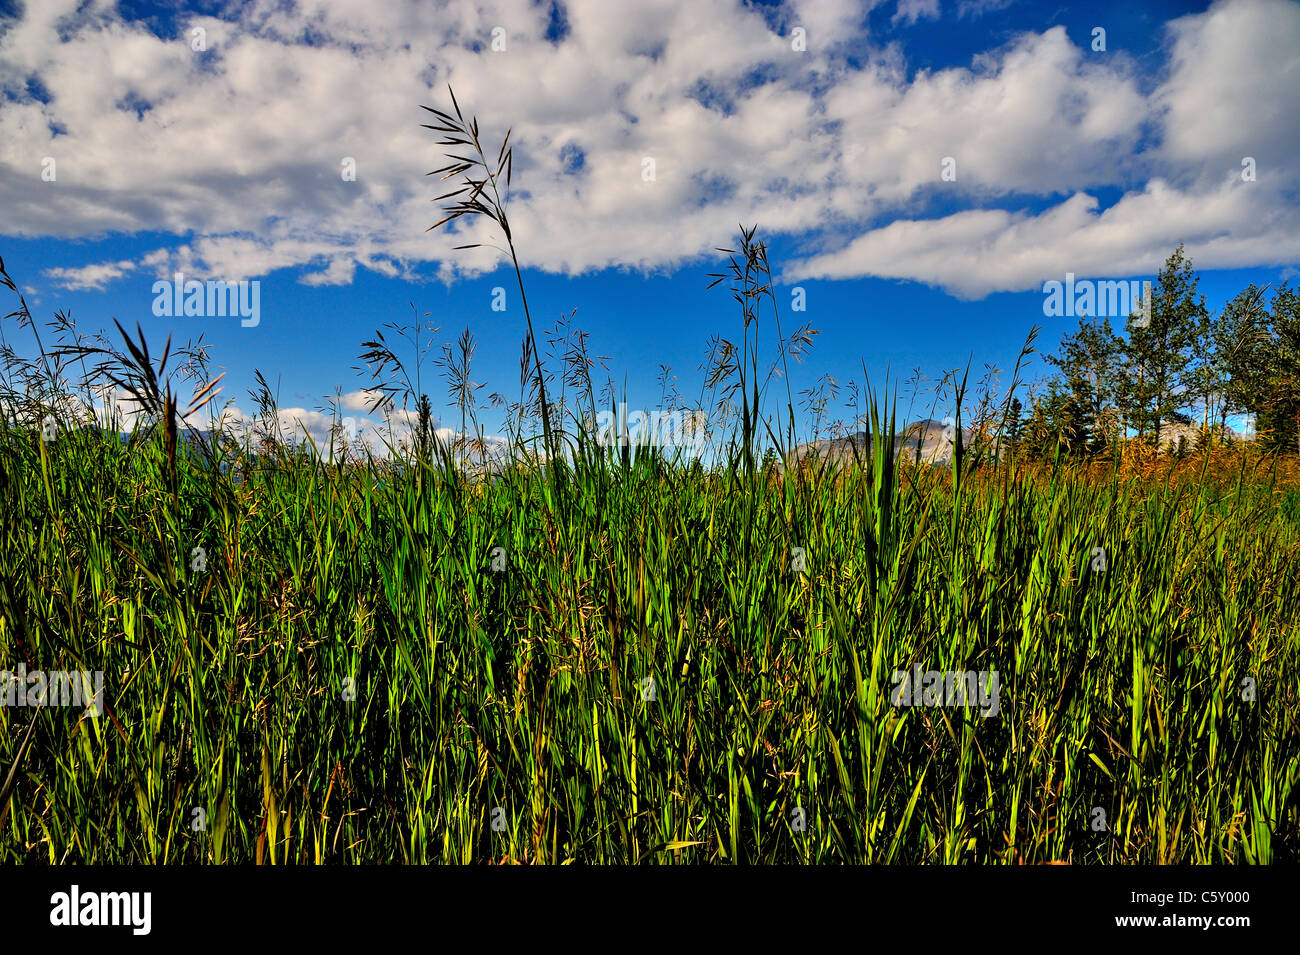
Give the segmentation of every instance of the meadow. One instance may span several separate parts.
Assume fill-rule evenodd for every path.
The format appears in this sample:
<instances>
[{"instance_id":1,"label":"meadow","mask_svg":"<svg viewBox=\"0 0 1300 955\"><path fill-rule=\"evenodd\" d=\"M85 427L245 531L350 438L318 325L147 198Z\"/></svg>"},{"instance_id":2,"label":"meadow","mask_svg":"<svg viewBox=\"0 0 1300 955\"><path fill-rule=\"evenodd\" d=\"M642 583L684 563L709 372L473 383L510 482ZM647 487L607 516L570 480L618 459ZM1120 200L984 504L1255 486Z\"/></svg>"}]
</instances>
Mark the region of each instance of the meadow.
<instances>
[{"instance_id":1,"label":"meadow","mask_svg":"<svg viewBox=\"0 0 1300 955\"><path fill-rule=\"evenodd\" d=\"M593 453L545 470L516 466L487 481L432 458L396 472L379 462L341 466L303 448L236 468L186 449L170 454L161 428L129 445L96 431L65 432L54 440L8 427L0 454L0 664L105 673L106 713L96 719L70 708L0 708L0 858L7 862L258 863L448 862L753 863L1266 863L1296 859L1300 828L1295 786L1300 773L1300 492L1259 457L1159 473L1067 467L912 467L878 455L841 474L682 466L653 453ZM999 671L1000 710L893 706L891 673L912 668Z\"/></svg>"}]
</instances>

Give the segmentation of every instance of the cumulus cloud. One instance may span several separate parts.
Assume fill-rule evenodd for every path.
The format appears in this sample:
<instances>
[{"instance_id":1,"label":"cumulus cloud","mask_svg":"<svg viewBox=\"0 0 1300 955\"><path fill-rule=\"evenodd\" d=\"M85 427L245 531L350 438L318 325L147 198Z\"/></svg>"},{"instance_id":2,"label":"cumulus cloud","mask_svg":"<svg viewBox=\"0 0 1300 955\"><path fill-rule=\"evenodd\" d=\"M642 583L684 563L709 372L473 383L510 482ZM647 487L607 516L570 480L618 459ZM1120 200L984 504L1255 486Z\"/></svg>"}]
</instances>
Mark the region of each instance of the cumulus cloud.
<instances>
[{"instance_id":1,"label":"cumulus cloud","mask_svg":"<svg viewBox=\"0 0 1300 955\"><path fill-rule=\"evenodd\" d=\"M442 161L418 104L445 106L449 81L493 145L511 124L516 155L510 220L526 263L557 272L674 266L726 243L739 221L794 236L802 249L790 276L887 276L931 282L966 296L1023 288L1066 270L1122 275L1158 262L1181 239L1201 268L1292 263L1300 258L1293 199L1298 182L1300 6L1280 0L1227 0L1166 25L1166 59L1154 75L1118 51L1098 56L1058 27L1018 35L961 66L910 72L897 36L869 34L862 21L873 4L836 0L798 0L773 10L728 0L626 4L570 0L553 30L549 5L520 0L444 4L254 0L218 17L181 17L159 33L106 0L41 0L0 26L0 197L10 234L75 238L147 231L175 235L179 243L140 259L51 270L46 278L70 288L99 289L136 270L236 280L302 267L305 285L347 285L359 267L390 276L449 278L495 266L499 252L452 247L489 238L489 221L433 233L435 184L423 175ZM942 12L936 0L899 0L893 18L909 24ZM1002 7L998 0L958 4L958 18ZM1242 158L1257 160L1257 181L1241 180ZM807 50L797 51L789 38L796 25L806 30ZM1103 188L1122 197L1102 210L1095 195ZM58 161L55 181L40 177L46 157ZM204 30L206 50L193 50L193 30ZM953 162L955 181L940 178L945 159Z\"/></svg>"},{"instance_id":2,"label":"cumulus cloud","mask_svg":"<svg viewBox=\"0 0 1300 955\"><path fill-rule=\"evenodd\" d=\"M138 269L137 263L127 260L115 262L96 263L81 267L58 267L45 270L43 274L63 288L74 290L102 290L108 283Z\"/></svg>"},{"instance_id":3,"label":"cumulus cloud","mask_svg":"<svg viewBox=\"0 0 1300 955\"><path fill-rule=\"evenodd\" d=\"M932 283L966 299L978 299L992 292L1032 288L1049 279L1061 279L1064 273L1116 277L1155 273L1174 246L1181 241L1222 267L1244 267L1276 259L1277 246L1292 248L1300 223L1300 210L1274 208L1267 194L1239 181L1222 183L1217 189L1183 192L1158 179L1141 191L1132 193L1102 212L1096 198L1080 192L1036 215L995 210L971 210L932 220L898 220L856 238L845 247L791 264L784 275L790 281L811 278L844 278L866 274ZM1234 224L1254 216L1258 225L1254 235L1230 234Z\"/></svg>"},{"instance_id":4,"label":"cumulus cloud","mask_svg":"<svg viewBox=\"0 0 1300 955\"><path fill-rule=\"evenodd\" d=\"M936 19L940 16L939 0L898 0L896 11L891 22L913 24L923 18Z\"/></svg>"},{"instance_id":5,"label":"cumulus cloud","mask_svg":"<svg viewBox=\"0 0 1300 955\"><path fill-rule=\"evenodd\" d=\"M957 8L958 18L970 17L975 18L982 16L987 13L995 12L1009 7L1015 0L961 0Z\"/></svg>"},{"instance_id":6,"label":"cumulus cloud","mask_svg":"<svg viewBox=\"0 0 1300 955\"><path fill-rule=\"evenodd\" d=\"M1172 22L1169 70L1150 96L1141 94L1134 78L1089 65L1058 26L1037 37L1024 37L996 61L997 71L983 77L951 71L916 80L907 94L924 113L943 103L952 111L951 135L966 146L954 148L959 180L969 172L975 189L994 195L1017 192L1040 197L1068 187L1069 196L1036 212L974 209L931 218L899 217L790 264L787 279L872 275L928 282L967 298L1029 288L1067 272L1115 277L1154 273L1175 244L1183 241L1199 266L1212 268L1287 264L1300 258L1300 209L1293 200L1300 177L1293 144L1300 140L1300 119L1293 107L1300 93L1300 5L1270 0L1241 0ZM1108 209L1084 189L1137 181ZM913 189L925 177L899 175L894 188ZM901 169L912 154L910 145L893 154ZM1255 179L1243 176L1245 159L1254 159ZM1158 138L1153 150L1140 148L1147 135Z\"/></svg>"},{"instance_id":7,"label":"cumulus cloud","mask_svg":"<svg viewBox=\"0 0 1300 955\"><path fill-rule=\"evenodd\" d=\"M382 391L375 389L361 389L342 394L339 402L342 409L354 411L367 410L383 398L386 404L388 400Z\"/></svg>"},{"instance_id":8,"label":"cumulus cloud","mask_svg":"<svg viewBox=\"0 0 1300 955\"><path fill-rule=\"evenodd\" d=\"M1216 5L1203 14L1174 21L1170 26L1172 45L1168 75L1151 99L1162 112L1160 157L1171 165L1185 165L1190 175L1216 175L1221 169L1237 169L1243 156L1254 156L1267 172L1260 179L1286 180L1294 185L1296 171L1295 148L1300 139L1300 23L1300 5L1284 0L1246 0Z\"/></svg>"},{"instance_id":9,"label":"cumulus cloud","mask_svg":"<svg viewBox=\"0 0 1300 955\"><path fill-rule=\"evenodd\" d=\"M278 407L273 419L259 418L232 401L210 406L187 420L178 414L176 424L180 433L223 433L240 445L257 450L264 435L270 434L284 444L316 449L317 453L327 455L332 447L336 457L346 453L352 456L370 454L381 458L389 456L393 450L410 446L419 427L416 412L383 405L374 415L359 413L370 409L369 391L348 392L339 403L340 412L302 407ZM126 434L152 423L152 418L128 392L111 386L97 386L92 389L89 403L82 394L62 395L45 409L59 430L91 425ZM434 439L444 443L460 457L473 461L493 461L508 454L511 442L499 435L467 435L448 427L436 427L433 432ZM33 426L40 426L44 421L32 420ZM19 409L10 409L20 417Z\"/></svg>"}]
</instances>

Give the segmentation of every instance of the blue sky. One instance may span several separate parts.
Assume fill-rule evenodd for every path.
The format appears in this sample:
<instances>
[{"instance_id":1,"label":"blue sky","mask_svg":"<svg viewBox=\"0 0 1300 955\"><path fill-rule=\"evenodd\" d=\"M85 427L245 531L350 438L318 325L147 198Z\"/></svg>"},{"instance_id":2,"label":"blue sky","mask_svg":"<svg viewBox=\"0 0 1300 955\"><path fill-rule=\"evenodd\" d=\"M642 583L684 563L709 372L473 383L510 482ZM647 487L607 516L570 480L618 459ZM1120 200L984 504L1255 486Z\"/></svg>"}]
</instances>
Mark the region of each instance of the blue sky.
<instances>
[{"instance_id":1,"label":"blue sky","mask_svg":"<svg viewBox=\"0 0 1300 955\"><path fill-rule=\"evenodd\" d=\"M1247 285L1290 278L1299 259L1300 6L1287 2L1041 4L992 0L782 3L375 3L368 0L183 4L0 1L0 253L40 318L67 307L84 332L139 321L151 340L205 336L233 419L247 415L254 368L276 386L290 419L319 435L324 397L339 389L359 415L368 381L353 370L361 343L375 328L425 312L448 343L468 327L478 339L472 378L515 395L524 320L513 279L490 250L452 251L487 232L429 233L440 188L422 174L443 164L419 104L447 108L447 82L494 145L509 125L516 158L509 210L538 331L571 311L633 407L658 403L660 365L669 365L683 395L695 399L708 337L737 338L741 321L728 294L704 289L741 222L768 237L786 331L806 321L819 331L807 360L791 369L796 392L831 374L841 383L906 379L917 366L932 379L971 360L973 377L989 362L1008 373L1031 325L1041 324L1040 349L1050 350L1074 321L1043 316L1044 280L1149 278L1178 242L1185 243L1212 309ZM260 322L250 329L234 317L156 317L152 284L181 270L187 279L260 282ZM428 390L440 408L446 388L427 365ZM790 312L793 287L805 289L807 312ZM506 311L491 310L496 286L506 288ZM481 419L490 433L501 426L491 410Z\"/></svg>"}]
</instances>

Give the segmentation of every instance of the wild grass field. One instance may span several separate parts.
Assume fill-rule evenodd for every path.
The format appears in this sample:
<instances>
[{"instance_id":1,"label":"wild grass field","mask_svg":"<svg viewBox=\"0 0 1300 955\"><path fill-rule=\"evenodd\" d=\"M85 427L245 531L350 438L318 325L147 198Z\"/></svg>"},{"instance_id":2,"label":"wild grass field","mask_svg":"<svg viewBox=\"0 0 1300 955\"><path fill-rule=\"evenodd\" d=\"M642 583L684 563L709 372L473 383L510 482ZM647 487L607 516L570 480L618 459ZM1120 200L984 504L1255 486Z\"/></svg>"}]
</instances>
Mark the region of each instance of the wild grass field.
<instances>
[{"instance_id":1,"label":"wild grass field","mask_svg":"<svg viewBox=\"0 0 1300 955\"><path fill-rule=\"evenodd\" d=\"M541 471L517 468L488 483L426 461L396 478L373 467L339 468L307 454L248 470L241 483L196 455L180 454L172 480L161 434L132 448L89 431L53 440L7 430L3 447L0 648L7 668L103 670L107 713L97 720L70 708L0 708L5 778L0 859L37 862L891 862L1264 863L1296 859L1300 827L1295 788L1300 771L1300 494L1249 470L1220 481L1050 473L913 469L879 458L838 478L707 472L650 456ZM1000 710L892 707L892 670L998 670Z\"/></svg>"},{"instance_id":2,"label":"wild grass field","mask_svg":"<svg viewBox=\"0 0 1300 955\"><path fill-rule=\"evenodd\" d=\"M762 408L793 403L785 361L807 337L774 324L786 394L758 373L759 303L773 299L764 247L747 231L724 272L745 320L738 343L715 340L711 379L732 424L705 460L592 442L580 425L598 410L583 338L563 352L563 373L551 372L523 298L528 329L513 420L537 423L528 454L491 474L426 435L385 457L284 442L187 441L182 426L216 394L198 351L149 353L144 333L113 346L82 338L64 315L51 324L60 347L45 348L21 294L17 324L36 333L36 358L5 371L8 400L0 427L0 669L102 672L103 708L0 705L0 862L69 863L1229 863L1295 862L1300 852L1300 490L1295 458L1235 444L1173 457L1130 447L1102 459L1032 461L963 444L958 387L954 453L943 468L891 457L899 396L865 396L862 419L875 438L857 467L823 469L762 463L764 448L789 448ZM433 127L478 157L438 171L467 179L448 217L485 214L499 224L524 289L497 180L510 172L506 144L490 163L458 108ZM895 675L913 670L997 673L995 706L897 705ZM130 392L139 411L128 441L114 430L41 424L80 392L64 382L79 371L89 407L96 383ZM410 384L391 335L376 334L362 355L383 390ZM199 375L194 402L181 408L165 366L177 354ZM464 383L472 347L467 340L445 369ZM477 434L467 390L464 434ZM277 419L263 387L262 418Z\"/></svg>"}]
</instances>

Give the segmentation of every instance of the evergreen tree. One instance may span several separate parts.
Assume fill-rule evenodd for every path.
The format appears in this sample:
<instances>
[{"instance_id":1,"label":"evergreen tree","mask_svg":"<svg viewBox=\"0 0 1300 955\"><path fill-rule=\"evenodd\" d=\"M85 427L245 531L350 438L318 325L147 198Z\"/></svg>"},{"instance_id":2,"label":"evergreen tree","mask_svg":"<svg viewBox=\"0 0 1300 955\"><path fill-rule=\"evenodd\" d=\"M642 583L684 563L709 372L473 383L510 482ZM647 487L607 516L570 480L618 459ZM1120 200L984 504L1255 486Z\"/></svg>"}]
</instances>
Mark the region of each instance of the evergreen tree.
<instances>
[{"instance_id":1,"label":"evergreen tree","mask_svg":"<svg viewBox=\"0 0 1300 955\"><path fill-rule=\"evenodd\" d=\"M1266 395L1270 361L1276 346L1273 336L1271 317L1262 303L1264 291L1252 283L1224 307L1212 329L1213 354L1222 392L1218 406L1219 424L1226 427L1228 415L1246 413L1258 416Z\"/></svg>"},{"instance_id":2,"label":"evergreen tree","mask_svg":"<svg viewBox=\"0 0 1300 955\"><path fill-rule=\"evenodd\" d=\"M1266 355L1264 379L1257 417L1258 431L1267 434L1267 444L1280 450L1300 451L1300 289L1291 289L1285 281L1276 291L1271 304L1271 341Z\"/></svg>"},{"instance_id":3,"label":"evergreen tree","mask_svg":"<svg viewBox=\"0 0 1300 955\"><path fill-rule=\"evenodd\" d=\"M1023 433L1023 445L1032 456L1050 460L1057 454L1086 454L1089 429L1087 404L1078 391L1057 377L1047 383L1047 393L1034 401L1032 413Z\"/></svg>"},{"instance_id":4,"label":"evergreen tree","mask_svg":"<svg viewBox=\"0 0 1300 955\"><path fill-rule=\"evenodd\" d=\"M1032 398L1030 416L1021 429L1020 444L1023 450L1028 456L1038 459L1050 458L1054 453L1057 443L1056 432L1049 420L1049 407L1053 402L1053 394L1049 392L1048 396Z\"/></svg>"},{"instance_id":5,"label":"evergreen tree","mask_svg":"<svg viewBox=\"0 0 1300 955\"><path fill-rule=\"evenodd\" d=\"M1216 422L1225 398L1227 375L1216 347L1216 322L1207 310L1202 310L1195 320L1190 347L1190 360L1183 377L1185 387L1183 398L1186 407L1200 410L1201 436L1197 438L1198 443L1209 434L1208 428Z\"/></svg>"},{"instance_id":6,"label":"evergreen tree","mask_svg":"<svg viewBox=\"0 0 1300 955\"><path fill-rule=\"evenodd\" d=\"M1059 355L1047 355L1047 361L1058 368L1057 391L1060 395L1056 409L1059 416L1056 429L1073 453L1095 454L1116 438L1114 416L1110 414L1116 382L1122 343L1112 330L1108 319L1093 321L1081 316L1076 332L1062 339Z\"/></svg>"},{"instance_id":7,"label":"evergreen tree","mask_svg":"<svg viewBox=\"0 0 1300 955\"><path fill-rule=\"evenodd\" d=\"M1181 412L1196 383L1188 371L1192 364L1194 344L1208 317L1204 297L1198 294L1199 279L1180 244L1160 270L1153 287L1149 323L1139 327L1130 315L1129 336L1123 350L1125 360L1118 400L1127 425L1136 431L1140 439L1158 441L1162 426L1172 421L1187 420Z\"/></svg>"}]
</instances>

